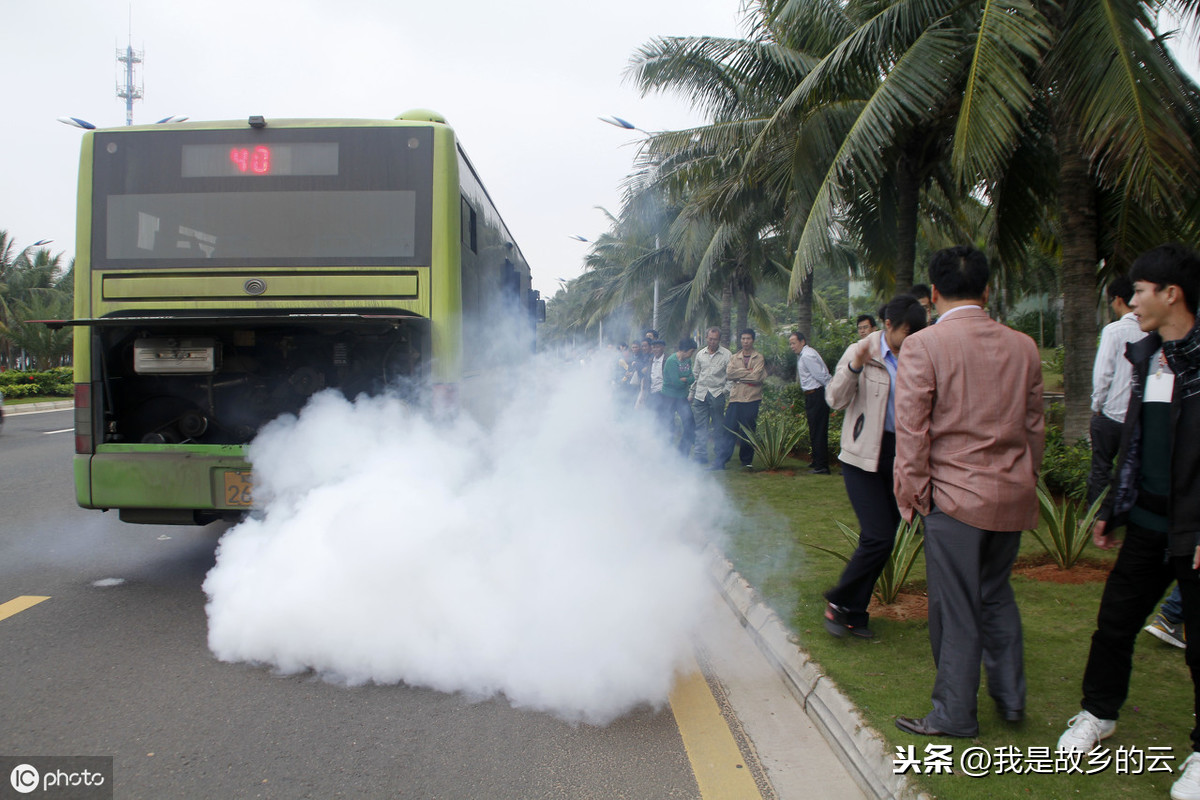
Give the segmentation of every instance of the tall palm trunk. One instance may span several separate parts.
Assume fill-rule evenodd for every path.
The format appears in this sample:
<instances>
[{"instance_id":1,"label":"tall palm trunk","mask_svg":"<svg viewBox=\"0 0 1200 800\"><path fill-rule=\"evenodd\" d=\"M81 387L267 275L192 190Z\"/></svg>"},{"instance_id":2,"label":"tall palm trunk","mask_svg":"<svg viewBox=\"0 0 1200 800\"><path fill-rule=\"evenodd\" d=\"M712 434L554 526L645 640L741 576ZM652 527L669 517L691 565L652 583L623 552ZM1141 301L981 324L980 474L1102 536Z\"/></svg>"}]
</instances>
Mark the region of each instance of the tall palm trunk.
<instances>
[{"instance_id":1,"label":"tall palm trunk","mask_svg":"<svg viewBox=\"0 0 1200 800\"><path fill-rule=\"evenodd\" d=\"M749 320L749 315L750 295L744 286L738 288L736 295L737 305L737 321L734 331L738 333L740 342L740 332L750 327Z\"/></svg>"},{"instance_id":2,"label":"tall palm trunk","mask_svg":"<svg viewBox=\"0 0 1200 800\"><path fill-rule=\"evenodd\" d=\"M720 329L721 327L721 341L732 349L732 327L731 320L733 301L733 292L732 281L727 281L722 289L721 302Z\"/></svg>"},{"instance_id":3,"label":"tall palm trunk","mask_svg":"<svg viewBox=\"0 0 1200 800\"><path fill-rule=\"evenodd\" d=\"M802 280L800 293L797 299L797 325L799 330L808 336L812 337L813 305L813 291L814 275L810 271Z\"/></svg>"},{"instance_id":4,"label":"tall palm trunk","mask_svg":"<svg viewBox=\"0 0 1200 800\"><path fill-rule=\"evenodd\" d=\"M897 193L897 235L895 275L895 294L907 293L913 284L918 218L919 197L920 185L913 160L908 154L902 154L897 165L896 185Z\"/></svg>"},{"instance_id":5,"label":"tall palm trunk","mask_svg":"<svg viewBox=\"0 0 1200 800\"><path fill-rule=\"evenodd\" d=\"M1064 392L1065 402L1064 437L1069 441L1087 436L1090 416L1091 376L1097 341L1096 299L1098 290L1097 213L1096 191L1079 144L1077 127L1072 120L1059 118L1056 134L1060 162L1058 197L1061 225L1060 237L1062 246L1061 290L1063 297Z\"/></svg>"}]
</instances>

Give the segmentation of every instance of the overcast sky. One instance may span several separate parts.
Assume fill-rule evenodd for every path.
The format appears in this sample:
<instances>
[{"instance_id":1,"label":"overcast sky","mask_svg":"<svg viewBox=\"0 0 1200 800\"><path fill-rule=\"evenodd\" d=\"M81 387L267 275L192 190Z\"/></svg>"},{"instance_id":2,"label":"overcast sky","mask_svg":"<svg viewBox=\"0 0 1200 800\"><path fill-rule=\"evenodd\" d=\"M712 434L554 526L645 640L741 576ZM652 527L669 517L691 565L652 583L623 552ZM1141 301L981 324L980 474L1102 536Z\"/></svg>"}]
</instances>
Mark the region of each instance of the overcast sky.
<instances>
[{"instance_id":1,"label":"overcast sky","mask_svg":"<svg viewBox=\"0 0 1200 800\"><path fill-rule=\"evenodd\" d=\"M145 58L139 69L145 97L133 105L135 125L177 114L196 120L244 119L248 116L390 118L410 108L435 108L454 126L533 270L535 287L548 297L557 287L556 279L578 276L587 245L568 238L575 233L592 240L608 226L597 206L619 211L621 182L631 169L638 134L603 124L597 117L617 115L649 130L684 127L700 120L680 99L658 95L643 99L622 77L634 49L658 35L741 35L740 0L611 0L589 4L549 0L90 0L5 0L0 52L7 92L6 123L0 130L4 190L0 197L0 224L21 246L52 238L51 250L73 257L80 131L54 121L61 116L81 117L101 127L124 125L125 107L114 91L125 80L115 53L126 46L132 16L132 44Z\"/></svg>"}]
</instances>

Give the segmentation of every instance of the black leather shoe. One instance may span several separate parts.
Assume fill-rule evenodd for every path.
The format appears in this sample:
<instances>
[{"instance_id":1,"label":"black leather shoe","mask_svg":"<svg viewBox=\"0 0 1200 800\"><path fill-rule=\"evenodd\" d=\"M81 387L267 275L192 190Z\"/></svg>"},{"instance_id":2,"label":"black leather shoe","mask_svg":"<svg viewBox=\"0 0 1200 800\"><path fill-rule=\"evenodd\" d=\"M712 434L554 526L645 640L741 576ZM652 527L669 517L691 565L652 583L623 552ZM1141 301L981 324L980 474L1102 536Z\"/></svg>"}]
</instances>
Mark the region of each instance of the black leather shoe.
<instances>
[{"instance_id":1,"label":"black leather shoe","mask_svg":"<svg viewBox=\"0 0 1200 800\"><path fill-rule=\"evenodd\" d=\"M1013 723L1019 723L1024 721L1025 714L1023 709L1009 709L998 706L997 710L1000 715L1006 722Z\"/></svg>"},{"instance_id":2,"label":"black leather shoe","mask_svg":"<svg viewBox=\"0 0 1200 800\"><path fill-rule=\"evenodd\" d=\"M942 737L973 738L970 736L950 733L941 731L933 727L926 722L925 718L911 718L902 716L898 716L895 721L896 727L905 732L921 736Z\"/></svg>"}]
</instances>

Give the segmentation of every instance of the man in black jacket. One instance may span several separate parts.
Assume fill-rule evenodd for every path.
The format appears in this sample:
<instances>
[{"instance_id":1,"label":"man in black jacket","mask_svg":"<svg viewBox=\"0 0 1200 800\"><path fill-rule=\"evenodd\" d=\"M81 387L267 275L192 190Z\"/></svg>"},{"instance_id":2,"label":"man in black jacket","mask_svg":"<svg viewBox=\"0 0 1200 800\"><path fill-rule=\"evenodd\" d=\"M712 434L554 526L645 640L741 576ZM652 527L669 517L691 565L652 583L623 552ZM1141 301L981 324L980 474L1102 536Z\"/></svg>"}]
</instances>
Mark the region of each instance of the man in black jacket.
<instances>
[{"instance_id":1,"label":"man in black jacket","mask_svg":"<svg viewBox=\"0 0 1200 800\"><path fill-rule=\"evenodd\" d=\"M1115 531L1123 525L1128 529L1117 560L1105 585L1083 682L1082 712L1072 718L1058 742L1058 750L1086 753L1114 732L1119 711L1128 694L1134 643L1139 632L1172 581L1177 579L1182 593L1185 625L1194 633L1200 630L1200 446L1200 330L1196 316L1200 287L1200 257L1181 246L1164 245L1140 255L1129 272L1135 286L1131 305L1147 337L1127 345L1126 356L1133 366L1131 395L1122 433L1120 455L1110 491L1093 532L1094 543L1105 550L1116 546ZM1180 767L1181 776L1171 789L1174 800L1200 800L1200 752L1194 752ZM1197 724L1191 734L1193 751L1200 751L1200 636L1191 636L1185 656L1196 691Z\"/></svg>"}]
</instances>

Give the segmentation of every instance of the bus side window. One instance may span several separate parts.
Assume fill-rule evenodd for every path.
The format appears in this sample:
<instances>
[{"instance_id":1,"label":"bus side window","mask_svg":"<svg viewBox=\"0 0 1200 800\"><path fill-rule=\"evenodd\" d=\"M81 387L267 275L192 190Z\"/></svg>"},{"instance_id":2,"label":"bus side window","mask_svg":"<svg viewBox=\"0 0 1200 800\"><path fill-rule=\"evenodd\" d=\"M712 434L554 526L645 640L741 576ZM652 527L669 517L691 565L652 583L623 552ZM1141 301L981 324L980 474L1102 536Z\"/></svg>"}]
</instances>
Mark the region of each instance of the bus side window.
<instances>
[{"instance_id":1,"label":"bus side window","mask_svg":"<svg viewBox=\"0 0 1200 800\"><path fill-rule=\"evenodd\" d=\"M465 197L461 197L462 215L462 223L461 221L463 243L467 245L471 252L477 252L477 213L471 206Z\"/></svg>"}]
</instances>

